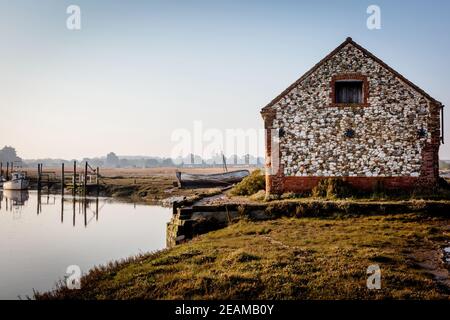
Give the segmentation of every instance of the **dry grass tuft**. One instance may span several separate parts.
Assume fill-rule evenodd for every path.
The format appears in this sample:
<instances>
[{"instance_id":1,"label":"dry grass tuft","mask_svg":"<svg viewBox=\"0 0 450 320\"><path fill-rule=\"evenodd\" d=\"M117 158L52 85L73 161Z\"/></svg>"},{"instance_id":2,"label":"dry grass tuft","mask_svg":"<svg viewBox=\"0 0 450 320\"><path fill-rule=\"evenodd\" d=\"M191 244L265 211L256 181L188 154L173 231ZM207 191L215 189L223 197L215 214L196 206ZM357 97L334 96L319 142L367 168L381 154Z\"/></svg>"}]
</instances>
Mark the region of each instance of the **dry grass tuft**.
<instances>
[{"instance_id":1,"label":"dry grass tuft","mask_svg":"<svg viewBox=\"0 0 450 320\"><path fill-rule=\"evenodd\" d=\"M265 176L261 170L258 169L253 171L250 175L246 177L231 190L231 195L243 196L247 196L255 194L261 190L265 190Z\"/></svg>"}]
</instances>

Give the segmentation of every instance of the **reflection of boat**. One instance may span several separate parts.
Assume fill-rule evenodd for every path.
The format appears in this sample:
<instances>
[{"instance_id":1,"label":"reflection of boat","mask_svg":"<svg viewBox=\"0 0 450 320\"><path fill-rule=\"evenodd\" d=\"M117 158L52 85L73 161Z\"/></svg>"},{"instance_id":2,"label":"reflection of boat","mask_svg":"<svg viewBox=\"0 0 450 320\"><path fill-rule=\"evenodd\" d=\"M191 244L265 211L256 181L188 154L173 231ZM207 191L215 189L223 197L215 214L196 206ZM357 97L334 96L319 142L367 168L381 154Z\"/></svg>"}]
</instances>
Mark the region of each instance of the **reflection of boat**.
<instances>
[{"instance_id":1,"label":"reflection of boat","mask_svg":"<svg viewBox=\"0 0 450 320\"><path fill-rule=\"evenodd\" d=\"M7 199L11 201L13 205L23 205L29 198L29 194L27 190L5 190L4 189L3 194L5 197Z\"/></svg>"},{"instance_id":2,"label":"reflection of boat","mask_svg":"<svg viewBox=\"0 0 450 320\"><path fill-rule=\"evenodd\" d=\"M3 186L3 183L7 180L2 176L0 176L0 188L4 187Z\"/></svg>"},{"instance_id":3,"label":"reflection of boat","mask_svg":"<svg viewBox=\"0 0 450 320\"><path fill-rule=\"evenodd\" d=\"M12 179L3 183L3 189L6 190L24 190L28 189L29 183L29 182L26 177L25 173L21 172L13 172L12 175Z\"/></svg>"},{"instance_id":4,"label":"reflection of boat","mask_svg":"<svg viewBox=\"0 0 450 320\"><path fill-rule=\"evenodd\" d=\"M249 170L238 170L234 171L216 174L191 174L179 172L176 172L176 175L181 187L203 187L224 186L228 186L240 182L244 178L249 175Z\"/></svg>"}]
</instances>

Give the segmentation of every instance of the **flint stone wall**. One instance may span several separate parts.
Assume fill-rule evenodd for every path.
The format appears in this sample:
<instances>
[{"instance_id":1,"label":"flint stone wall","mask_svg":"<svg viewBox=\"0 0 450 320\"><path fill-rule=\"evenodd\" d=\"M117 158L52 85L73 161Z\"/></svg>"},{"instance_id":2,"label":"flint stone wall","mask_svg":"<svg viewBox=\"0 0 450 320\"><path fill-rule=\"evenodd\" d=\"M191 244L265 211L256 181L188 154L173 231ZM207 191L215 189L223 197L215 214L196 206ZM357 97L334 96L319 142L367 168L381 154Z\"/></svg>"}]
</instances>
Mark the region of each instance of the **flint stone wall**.
<instances>
[{"instance_id":1,"label":"flint stone wall","mask_svg":"<svg viewBox=\"0 0 450 320\"><path fill-rule=\"evenodd\" d=\"M427 99L356 47L349 44L329 59L273 106L275 114L271 128L282 129L283 134L280 138L280 162L284 177L334 176L363 177L391 177L402 176L417 177L421 174L422 152L426 145L432 142L432 130L437 128L430 128L432 112L433 107ZM368 77L368 97L366 105L334 105L332 99L332 77L344 74L354 74ZM344 135L349 128L355 132L353 138Z\"/></svg>"}]
</instances>

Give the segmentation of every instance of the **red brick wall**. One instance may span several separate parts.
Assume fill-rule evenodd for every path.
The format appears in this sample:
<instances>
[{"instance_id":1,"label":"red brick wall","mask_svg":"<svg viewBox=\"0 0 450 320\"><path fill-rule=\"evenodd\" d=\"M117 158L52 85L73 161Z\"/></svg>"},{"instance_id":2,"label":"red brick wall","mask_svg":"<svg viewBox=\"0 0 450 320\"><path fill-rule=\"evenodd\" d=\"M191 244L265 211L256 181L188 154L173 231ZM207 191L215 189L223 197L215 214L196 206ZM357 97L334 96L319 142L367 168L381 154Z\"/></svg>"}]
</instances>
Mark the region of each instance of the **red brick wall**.
<instances>
[{"instance_id":1,"label":"red brick wall","mask_svg":"<svg viewBox=\"0 0 450 320\"><path fill-rule=\"evenodd\" d=\"M422 162L420 176L420 185L427 186L433 186L437 185L439 177L439 158L440 136L440 105L433 103L431 105L431 115L429 119L429 128L431 135L431 142L427 143L425 147L422 150Z\"/></svg>"},{"instance_id":2,"label":"red brick wall","mask_svg":"<svg viewBox=\"0 0 450 320\"><path fill-rule=\"evenodd\" d=\"M419 180L417 177L342 177L342 179L357 190L368 191L373 191L380 183L387 190L393 190L400 189L404 190L413 189ZM284 192L288 191L295 192L302 192L309 191L315 187L319 182L321 180L327 177L283 177L283 186Z\"/></svg>"}]
</instances>

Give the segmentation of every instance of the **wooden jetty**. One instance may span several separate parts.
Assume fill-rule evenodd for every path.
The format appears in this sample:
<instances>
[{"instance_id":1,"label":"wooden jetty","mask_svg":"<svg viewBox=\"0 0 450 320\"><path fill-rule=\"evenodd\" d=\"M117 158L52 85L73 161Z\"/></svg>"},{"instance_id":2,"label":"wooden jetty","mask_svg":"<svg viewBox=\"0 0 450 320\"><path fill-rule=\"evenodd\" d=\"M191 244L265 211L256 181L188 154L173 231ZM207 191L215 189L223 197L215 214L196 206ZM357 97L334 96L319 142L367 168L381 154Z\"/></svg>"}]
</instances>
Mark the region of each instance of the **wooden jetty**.
<instances>
[{"instance_id":1,"label":"wooden jetty","mask_svg":"<svg viewBox=\"0 0 450 320\"><path fill-rule=\"evenodd\" d=\"M95 168L91 167L87 161L83 161L81 169L75 160L74 162L72 170L67 170L64 163L61 164L61 170L45 170L42 163L38 163L37 173L33 175L26 173L30 180L36 187L39 193L44 188L50 189L55 187L60 189L62 195L69 189L74 196L78 194L86 195L92 191L96 191L98 196L101 180L100 171L98 167ZM0 163L0 175L5 177L6 180L8 180L13 169L13 163L7 163L5 176L3 169L3 163Z\"/></svg>"}]
</instances>

